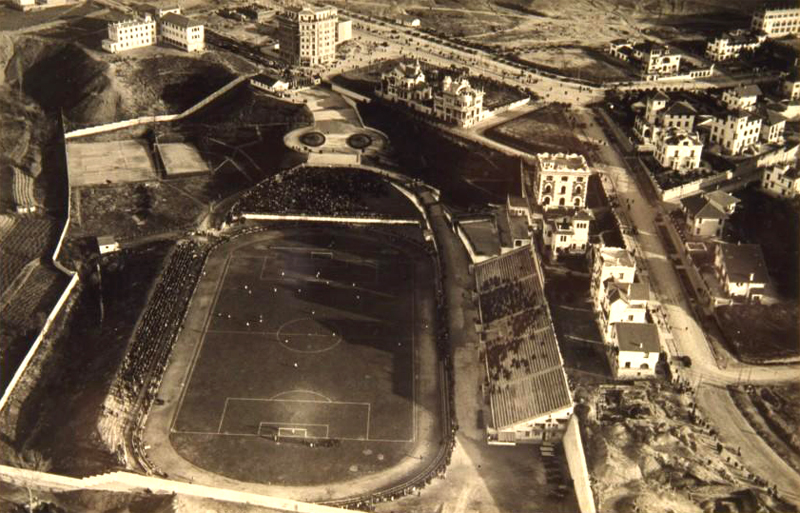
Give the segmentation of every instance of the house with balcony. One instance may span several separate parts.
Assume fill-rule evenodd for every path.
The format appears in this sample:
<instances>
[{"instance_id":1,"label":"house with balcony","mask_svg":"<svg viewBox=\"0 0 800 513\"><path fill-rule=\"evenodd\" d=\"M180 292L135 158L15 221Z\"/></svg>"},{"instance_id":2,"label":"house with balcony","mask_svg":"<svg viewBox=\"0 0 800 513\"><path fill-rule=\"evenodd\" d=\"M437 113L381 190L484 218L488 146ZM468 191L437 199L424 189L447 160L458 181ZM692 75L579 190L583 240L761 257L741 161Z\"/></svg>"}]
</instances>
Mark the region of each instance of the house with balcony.
<instances>
[{"instance_id":1,"label":"house with balcony","mask_svg":"<svg viewBox=\"0 0 800 513\"><path fill-rule=\"evenodd\" d=\"M607 347L607 354L612 372L617 379L644 379L654 377L661 350L659 333L657 327L653 323L620 322L612 325L611 330L611 336L612 344Z\"/></svg>"},{"instance_id":2,"label":"house with balcony","mask_svg":"<svg viewBox=\"0 0 800 513\"><path fill-rule=\"evenodd\" d=\"M796 162L793 164L783 164L766 168L763 170L762 179L760 185L762 191L773 196L790 198L794 198L800 196L800 172Z\"/></svg>"}]
</instances>

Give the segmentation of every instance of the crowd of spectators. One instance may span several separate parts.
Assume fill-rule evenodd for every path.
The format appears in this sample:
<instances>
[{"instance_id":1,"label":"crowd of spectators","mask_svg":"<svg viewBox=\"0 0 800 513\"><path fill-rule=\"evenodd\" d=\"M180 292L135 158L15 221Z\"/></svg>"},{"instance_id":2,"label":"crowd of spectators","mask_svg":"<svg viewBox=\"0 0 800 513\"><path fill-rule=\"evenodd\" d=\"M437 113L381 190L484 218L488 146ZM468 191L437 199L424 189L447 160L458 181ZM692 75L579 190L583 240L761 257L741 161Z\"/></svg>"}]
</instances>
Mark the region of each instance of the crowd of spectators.
<instances>
[{"instance_id":1,"label":"crowd of spectators","mask_svg":"<svg viewBox=\"0 0 800 513\"><path fill-rule=\"evenodd\" d=\"M250 189L234 206L231 211L231 219L236 219L244 213L258 213L344 217L348 216L367 217L379 217L365 202L365 198L374 197L380 198L388 195L390 185L381 177L371 172L350 168L323 168L302 166L276 175Z\"/></svg>"},{"instance_id":2,"label":"crowd of spectators","mask_svg":"<svg viewBox=\"0 0 800 513\"><path fill-rule=\"evenodd\" d=\"M480 295L480 304L483 322L487 324L499 319L513 314L525 309L537 306L535 290L526 280L521 282L509 282L492 289Z\"/></svg>"},{"instance_id":3,"label":"crowd of spectators","mask_svg":"<svg viewBox=\"0 0 800 513\"><path fill-rule=\"evenodd\" d=\"M124 358L117 376L115 392L125 401L135 401L153 370L160 374L164 370L172 345L181 326L184 314L205 261L208 248L192 241L179 242L172 253L138 325L130 347Z\"/></svg>"}]
</instances>

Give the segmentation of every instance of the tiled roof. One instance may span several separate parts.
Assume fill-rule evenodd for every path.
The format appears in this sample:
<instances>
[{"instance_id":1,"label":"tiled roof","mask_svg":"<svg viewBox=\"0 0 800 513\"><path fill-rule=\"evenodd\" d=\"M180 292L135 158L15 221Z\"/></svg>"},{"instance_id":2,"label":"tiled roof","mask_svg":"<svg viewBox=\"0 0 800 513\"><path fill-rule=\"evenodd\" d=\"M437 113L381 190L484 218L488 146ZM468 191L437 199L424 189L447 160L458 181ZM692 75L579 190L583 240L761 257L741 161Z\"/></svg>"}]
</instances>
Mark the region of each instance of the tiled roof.
<instances>
[{"instance_id":1,"label":"tiled roof","mask_svg":"<svg viewBox=\"0 0 800 513\"><path fill-rule=\"evenodd\" d=\"M756 244L735 244L721 243L718 246L722 254L722 261L729 277L729 281L739 283L765 283L769 282L769 276L760 246ZM753 276L751 280L751 273Z\"/></svg>"},{"instance_id":2,"label":"tiled roof","mask_svg":"<svg viewBox=\"0 0 800 513\"><path fill-rule=\"evenodd\" d=\"M731 206L739 203L741 200L732 195L720 190L716 190L705 194L706 199L710 201L720 207L724 210L726 210Z\"/></svg>"},{"instance_id":3,"label":"tiled roof","mask_svg":"<svg viewBox=\"0 0 800 513\"><path fill-rule=\"evenodd\" d=\"M667 114L674 116L687 116L696 114L696 109L686 102L684 101L679 101L669 106L664 112Z\"/></svg>"},{"instance_id":4,"label":"tiled roof","mask_svg":"<svg viewBox=\"0 0 800 513\"><path fill-rule=\"evenodd\" d=\"M606 246L601 248L599 251L599 256L603 263L608 265L617 266L633 267L636 263L631 255L626 249Z\"/></svg>"},{"instance_id":5,"label":"tiled roof","mask_svg":"<svg viewBox=\"0 0 800 513\"><path fill-rule=\"evenodd\" d=\"M497 301L496 290L513 285L525 300L515 302L514 308L504 312L505 316L496 318L484 326L486 350L486 367L489 380L489 396L492 414L491 425L497 430L532 420L573 405L556 336L534 260L532 246L527 246L475 266L475 277L479 296L478 305L482 313L490 306L487 301Z\"/></svg>"},{"instance_id":6,"label":"tiled roof","mask_svg":"<svg viewBox=\"0 0 800 513\"><path fill-rule=\"evenodd\" d=\"M646 283L640 282L636 282L629 285L628 290L628 295L631 300L638 301L645 301L649 300L649 287Z\"/></svg>"},{"instance_id":7,"label":"tiled roof","mask_svg":"<svg viewBox=\"0 0 800 513\"><path fill-rule=\"evenodd\" d=\"M186 28L199 26L203 26L203 23L199 21L191 19L185 16L172 13L168 13L161 18L162 22L168 23Z\"/></svg>"},{"instance_id":8,"label":"tiled roof","mask_svg":"<svg viewBox=\"0 0 800 513\"><path fill-rule=\"evenodd\" d=\"M656 353L660 352L660 345L658 331L657 327L651 323L629 323L623 322L614 324L614 329L616 329L618 346L620 351L626 351Z\"/></svg>"},{"instance_id":9,"label":"tiled roof","mask_svg":"<svg viewBox=\"0 0 800 513\"><path fill-rule=\"evenodd\" d=\"M722 210L701 196L697 195L681 199L681 203L690 215L695 218L708 219L727 219L728 215Z\"/></svg>"}]
</instances>

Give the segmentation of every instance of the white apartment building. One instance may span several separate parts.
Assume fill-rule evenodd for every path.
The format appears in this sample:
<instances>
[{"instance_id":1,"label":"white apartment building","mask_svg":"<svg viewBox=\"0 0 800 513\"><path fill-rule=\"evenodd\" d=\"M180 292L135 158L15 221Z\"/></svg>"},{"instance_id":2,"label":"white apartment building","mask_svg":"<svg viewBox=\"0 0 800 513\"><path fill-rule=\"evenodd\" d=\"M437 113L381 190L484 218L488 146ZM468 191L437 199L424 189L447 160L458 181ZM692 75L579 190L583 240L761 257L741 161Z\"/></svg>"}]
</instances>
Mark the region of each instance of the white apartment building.
<instances>
[{"instance_id":1,"label":"white apartment building","mask_svg":"<svg viewBox=\"0 0 800 513\"><path fill-rule=\"evenodd\" d=\"M722 101L729 110L746 110L750 111L754 109L759 97L762 93L761 89L755 84L745 86L741 86L723 91L722 97Z\"/></svg>"},{"instance_id":2,"label":"white apartment building","mask_svg":"<svg viewBox=\"0 0 800 513\"><path fill-rule=\"evenodd\" d=\"M535 164L533 186L533 199L546 210L561 207L581 208L585 206L588 182L592 173L584 157L578 154L551 153L538 153L535 158Z\"/></svg>"},{"instance_id":3,"label":"white apartment building","mask_svg":"<svg viewBox=\"0 0 800 513\"><path fill-rule=\"evenodd\" d=\"M646 144L654 144L659 138L663 130L671 127L680 128L690 132L693 130L697 112L690 104L684 101L679 101L669 104L670 98L660 91L647 98L645 113L636 117L634 124L634 132L641 141Z\"/></svg>"},{"instance_id":4,"label":"white apartment building","mask_svg":"<svg viewBox=\"0 0 800 513\"><path fill-rule=\"evenodd\" d=\"M176 46L188 52L204 51L204 27L202 23L178 14L172 13L168 13L159 19L160 39L174 46Z\"/></svg>"},{"instance_id":5,"label":"white apartment building","mask_svg":"<svg viewBox=\"0 0 800 513\"><path fill-rule=\"evenodd\" d=\"M725 152L732 155L739 155L745 150L755 145L758 141L760 135L762 120L758 117L744 111L738 112L729 112L723 116L715 116L710 123L710 142L721 145Z\"/></svg>"},{"instance_id":6,"label":"white apartment building","mask_svg":"<svg viewBox=\"0 0 800 513\"><path fill-rule=\"evenodd\" d=\"M10 0L11 6L21 11L40 10L59 6L68 5L72 0Z\"/></svg>"},{"instance_id":7,"label":"white apartment building","mask_svg":"<svg viewBox=\"0 0 800 513\"><path fill-rule=\"evenodd\" d=\"M800 78L786 78L782 83L782 90L783 96L791 101L800 100Z\"/></svg>"},{"instance_id":8,"label":"white apartment building","mask_svg":"<svg viewBox=\"0 0 800 513\"><path fill-rule=\"evenodd\" d=\"M758 49L766 39L766 35L762 34L758 34L742 29L738 29L719 36L708 42L705 54L712 61L719 62L737 58L744 52L752 52Z\"/></svg>"},{"instance_id":9,"label":"white apartment building","mask_svg":"<svg viewBox=\"0 0 800 513\"><path fill-rule=\"evenodd\" d=\"M445 76L439 88L435 88L433 92L433 112L437 118L464 128L472 126L484 119L486 112L483 107L483 102L485 93L472 87L466 78L454 80L449 76Z\"/></svg>"},{"instance_id":10,"label":"white apartment building","mask_svg":"<svg viewBox=\"0 0 800 513\"><path fill-rule=\"evenodd\" d=\"M720 243L715 246L715 259L714 264L715 272L725 291L732 299L761 300L764 296L770 280L763 254L759 245L755 244L736 244Z\"/></svg>"},{"instance_id":11,"label":"white apartment building","mask_svg":"<svg viewBox=\"0 0 800 513\"><path fill-rule=\"evenodd\" d=\"M606 293L598 313L604 339L610 342L612 335L612 326L617 323L626 322L642 323L647 322L647 307L649 299L649 287L645 284L640 282L632 283L618 283L613 281L608 283Z\"/></svg>"},{"instance_id":12,"label":"white apartment building","mask_svg":"<svg viewBox=\"0 0 800 513\"><path fill-rule=\"evenodd\" d=\"M761 187L763 191L774 196L793 198L800 195L800 173L796 164L792 165L785 164L765 169L762 176Z\"/></svg>"},{"instance_id":13,"label":"white apartment building","mask_svg":"<svg viewBox=\"0 0 800 513\"><path fill-rule=\"evenodd\" d=\"M335 49L337 41L338 10L334 7L291 6L277 16L278 22L278 36L280 56L287 64L305 66L315 66L333 62L336 56Z\"/></svg>"},{"instance_id":14,"label":"white apartment building","mask_svg":"<svg viewBox=\"0 0 800 513\"><path fill-rule=\"evenodd\" d=\"M149 14L157 20L167 14L181 14L181 7L177 4L173 4L156 6L151 4L140 4L135 6L135 8L140 17Z\"/></svg>"},{"instance_id":15,"label":"white apartment building","mask_svg":"<svg viewBox=\"0 0 800 513\"><path fill-rule=\"evenodd\" d=\"M752 18L751 29L762 32L769 37L780 37L800 32L800 7L785 7L783 8L771 8L773 9L762 8L755 12Z\"/></svg>"},{"instance_id":16,"label":"white apartment building","mask_svg":"<svg viewBox=\"0 0 800 513\"><path fill-rule=\"evenodd\" d=\"M661 349L657 326L650 323L622 322L612 325L612 344L609 348L608 355L611 369L617 379L640 379L654 377L657 363L659 358Z\"/></svg>"},{"instance_id":17,"label":"white apartment building","mask_svg":"<svg viewBox=\"0 0 800 513\"><path fill-rule=\"evenodd\" d=\"M157 39L156 28L156 22L154 18L148 14L140 18L136 17L117 22L112 22L108 24L108 38L102 41L102 48L111 53L116 53L122 51L154 45Z\"/></svg>"},{"instance_id":18,"label":"white apartment building","mask_svg":"<svg viewBox=\"0 0 800 513\"><path fill-rule=\"evenodd\" d=\"M782 142L786 124L786 118L776 111L767 109L762 114L762 124L760 132L760 141L770 144L778 143Z\"/></svg>"},{"instance_id":19,"label":"white apartment building","mask_svg":"<svg viewBox=\"0 0 800 513\"><path fill-rule=\"evenodd\" d=\"M608 284L612 282L619 284L631 284L635 282L636 266L635 259L626 249L599 245L595 245L590 255L592 270L591 293L596 310L600 310L605 297Z\"/></svg>"},{"instance_id":20,"label":"white apartment building","mask_svg":"<svg viewBox=\"0 0 800 513\"><path fill-rule=\"evenodd\" d=\"M690 170L699 168L702 154L703 144L697 132L689 132L683 129L671 127L662 131L657 141L654 156L657 161L665 168L685 172Z\"/></svg>"},{"instance_id":21,"label":"white apartment building","mask_svg":"<svg viewBox=\"0 0 800 513\"><path fill-rule=\"evenodd\" d=\"M680 68L681 55L673 52L667 47L649 42L633 46L633 57L640 61L641 73L646 78L677 74Z\"/></svg>"}]
</instances>

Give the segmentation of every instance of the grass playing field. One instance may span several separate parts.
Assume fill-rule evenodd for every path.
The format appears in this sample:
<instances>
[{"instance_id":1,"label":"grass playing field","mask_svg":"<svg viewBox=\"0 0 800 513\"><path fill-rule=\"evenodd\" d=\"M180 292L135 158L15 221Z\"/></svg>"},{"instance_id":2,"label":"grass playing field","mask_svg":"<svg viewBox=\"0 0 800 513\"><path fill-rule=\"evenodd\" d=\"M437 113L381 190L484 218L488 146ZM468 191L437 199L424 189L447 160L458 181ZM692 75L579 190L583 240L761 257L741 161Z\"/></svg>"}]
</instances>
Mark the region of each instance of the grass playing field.
<instances>
[{"instance_id":1,"label":"grass playing field","mask_svg":"<svg viewBox=\"0 0 800 513\"><path fill-rule=\"evenodd\" d=\"M432 305L430 260L421 252L366 231L328 227L285 230L279 236L258 234L217 249L210 258L220 260L221 273L212 296L194 361L189 368L171 430L172 445L182 457L207 470L240 480L293 485L310 485L350 478L389 468L418 446L415 374L416 338L415 319ZM324 440L337 440L333 447L318 447ZM316 443L313 448L299 441Z\"/></svg>"}]
</instances>

